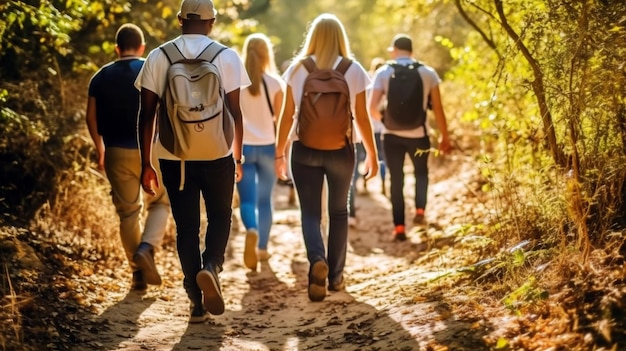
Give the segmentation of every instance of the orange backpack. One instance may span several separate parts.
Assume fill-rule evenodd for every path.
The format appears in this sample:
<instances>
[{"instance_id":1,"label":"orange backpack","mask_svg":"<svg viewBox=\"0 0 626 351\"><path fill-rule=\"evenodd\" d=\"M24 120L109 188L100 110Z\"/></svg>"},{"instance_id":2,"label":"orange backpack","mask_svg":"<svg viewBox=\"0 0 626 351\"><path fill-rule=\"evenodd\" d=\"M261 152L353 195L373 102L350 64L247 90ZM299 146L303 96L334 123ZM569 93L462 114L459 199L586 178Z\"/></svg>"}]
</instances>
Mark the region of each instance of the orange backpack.
<instances>
[{"instance_id":1,"label":"orange backpack","mask_svg":"<svg viewBox=\"0 0 626 351\"><path fill-rule=\"evenodd\" d=\"M306 147L322 150L335 150L343 148L351 140L352 122L352 113L350 103L350 91L344 76L352 61L343 57L336 69L318 69L312 57L308 57L301 62L309 73L304 82L302 99L300 105L298 120L297 133L299 139Z\"/></svg>"}]
</instances>

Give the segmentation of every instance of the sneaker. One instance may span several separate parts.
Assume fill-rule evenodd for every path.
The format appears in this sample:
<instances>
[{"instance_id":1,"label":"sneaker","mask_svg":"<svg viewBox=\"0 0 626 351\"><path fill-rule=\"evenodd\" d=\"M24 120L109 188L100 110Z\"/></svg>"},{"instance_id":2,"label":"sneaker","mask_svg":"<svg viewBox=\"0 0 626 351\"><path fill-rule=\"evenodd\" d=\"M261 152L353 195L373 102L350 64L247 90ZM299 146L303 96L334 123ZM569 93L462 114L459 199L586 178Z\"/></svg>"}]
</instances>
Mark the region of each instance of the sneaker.
<instances>
[{"instance_id":1,"label":"sneaker","mask_svg":"<svg viewBox=\"0 0 626 351\"><path fill-rule=\"evenodd\" d=\"M356 228L357 226L357 218L355 217L349 216L348 219L348 223L350 228Z\"/></svg>"},{"instance_id":2,"label":"sneaker","mask_svg":"<svg viewBox=\"0 0 626 351\"><path fill-rule=\"evenodd\" d=\"M145 292L147 289L147 285L144 279L142 271L138 270L138 271L133 272L132 277L131 290L137 292Z\"/></svg>"},{"instance_id":3,"label":"sneaker","mask_svg":"<svg viewBox=\"0 0 626 351\"><path fill-rule=\"evenodd\" d=\"M335 281L331 281L330 280L328 289L332 291L341 291L345 290L345 280L342 274L337 278L333 280Z\"/></svg>"},{"instance_id":4,"label":"sneaker","mask_svg":"<svg viewBox=\"0 0 626 351\"><path fill-rule=\"evenodd\" d=\"M251 229L246 232L244 251L244 263L246 267L252 270L257 270L257 257L256 250L258 242L258 233L255 229Z\"/></svg>"},{"instance_id":5,"label":"sneaker","mask_svg":"<svg viewBox=\"0 0 626 351\"><path fill-rule=\"evenodd\" d=\"M393 233L394 241L406 241L407 237L405 232L405 228L404 225L396 225Z\"/></svg>"},{"instance_id":6,"label":"sneaker","mask_svg":"<svg viewBox=\"0 0 626 351\"><path fill-rule=\"evenodd\" d=\"M271 256L271 255L267 250L263 249L258 249L257 252L257 259L260 261L268 261Z\"/></svg>"},{"instance_id":7,"label":"sneaker","mask_svg":"<svg viewBox=\"0 0 626 351\"><path fill-rule=\"evenodd\" d=\"M214 315L220 315L224 313L224 302L221 291L218 277L216 269L213 264L209 263L196 275L196 282L202 291L204 300L204 308L210 313Z\"/></svg>"},{"instance_id":8,"label":"sneaker","mask_svg":"<svg viewBox=\"0 0 626 351\"><path fill-rule=\"evenodd\" d=\"M309 275L308 295L310 300L316 302L323 301L326 295L326 280L329 272L329 268L326 262L322 260L319 260L312 265Z\"/></svg>"},{"instance_id":9,"label":"sneaker","mask_svg":"<svg viewBox=\"0 0 626 351\"><path fill-rule=\"evenodd\" d=\"M154 250L152 246L148 243L142 242L133 256L133 259L135 263L142 272L146 283L152 285L159 285L163 282L160 275L155 264L154 257Z\"/></svg>"},{"instance_id":10,"label":"sneaker","mask_svg":"<svg viewBox=\"0 0 626 351\"><path fill-rule=\"evenodd\" d=\"M189 323L201 323L209 319L209 316L206 312L205 308L203 307L202 303L199 302L195 303L192 302L190 306L190 314Z\"/></svg>"},{"instance_id":11,"label":"sneaker","mask_svg":"<svg viewBox=\"0 0 626 351\"><path fill-rule=\"evenodd\" d=\"M419 208L417 209L416 209L414 218L413 219L413 224L423 224L424 222L424 209L420 208Z\"/></svg>"}]
</instances>

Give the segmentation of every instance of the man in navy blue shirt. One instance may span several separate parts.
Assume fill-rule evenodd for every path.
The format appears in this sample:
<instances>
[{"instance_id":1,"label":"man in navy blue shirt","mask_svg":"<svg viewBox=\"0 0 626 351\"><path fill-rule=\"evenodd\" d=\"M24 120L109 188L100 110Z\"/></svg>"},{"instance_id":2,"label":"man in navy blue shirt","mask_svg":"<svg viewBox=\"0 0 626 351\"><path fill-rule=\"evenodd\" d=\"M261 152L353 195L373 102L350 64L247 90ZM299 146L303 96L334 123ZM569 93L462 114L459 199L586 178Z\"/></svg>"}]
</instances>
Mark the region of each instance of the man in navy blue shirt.
<instances>
[{"instance_id":1,"label":"man in navy blue shirt","mask_svg":"<svg viewBox=\"0 0 626 351\"><path fill-rule=\"evenodd\" d=\"M133 274L131 290L142 292L147 289L147 284L160 285L162 281L154 260L155 249L161 246L170 212L169 200L164 190L159 190L155 195L144 198L141 189L141 161L138 146L137 123L140 95L134 84L136 78L144 63L143 55L145 47L143 32L139 27L133 24L123 24L116 33L116 52L118 59L100 68L92 78L89 85L89 95L86 114L86 120L90 135L96 147L99 171L105 171L111 186L112 199L120 220L120 238ZM143 205L147 208L145 222L143 220Z\"/></svg>"}]
</instances>

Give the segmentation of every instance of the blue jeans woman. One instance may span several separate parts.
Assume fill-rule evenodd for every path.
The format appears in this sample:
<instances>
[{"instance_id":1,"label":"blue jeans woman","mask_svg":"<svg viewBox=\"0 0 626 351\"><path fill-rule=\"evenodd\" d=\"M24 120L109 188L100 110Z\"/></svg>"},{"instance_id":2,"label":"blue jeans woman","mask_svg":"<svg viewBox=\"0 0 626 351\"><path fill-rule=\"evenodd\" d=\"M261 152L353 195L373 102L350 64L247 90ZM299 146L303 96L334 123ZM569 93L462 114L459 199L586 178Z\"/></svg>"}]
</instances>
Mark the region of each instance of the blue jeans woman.
<instances>
[{"instance_id":1,"label":"blue jeans woman","mask_svg":"<svg viewBox=\"0 0 626 351\"><path fill-rule=\"evenodd\" d=\"M243 224L248 232L255 231L258 236L258 244L256 245L259 251L259 259L266 259L270 231L273 219L273 214L272 193L276 178L274 167L274 161L275 148L273 143L269 145L243 145L243 153L245 160L243 167L243 177L237 185L240 201L240 213Z\"/></svg>"}]
</instances>

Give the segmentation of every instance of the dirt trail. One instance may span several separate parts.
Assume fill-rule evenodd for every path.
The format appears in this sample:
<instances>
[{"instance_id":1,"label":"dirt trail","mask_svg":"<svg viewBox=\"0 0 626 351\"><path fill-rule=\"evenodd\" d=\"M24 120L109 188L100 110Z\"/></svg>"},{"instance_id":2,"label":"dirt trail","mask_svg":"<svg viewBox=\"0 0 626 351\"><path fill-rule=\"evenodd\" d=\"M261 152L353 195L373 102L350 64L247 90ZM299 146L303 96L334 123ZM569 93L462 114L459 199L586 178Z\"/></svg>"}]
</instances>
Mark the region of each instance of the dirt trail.
<instances>
[{"instance_id":1,"label":"dirt trail","mask_svg":"<svg viewBox=\"0 0 626 351\"><path fill-rule=\"evenodd\" d=\"M188 301L181 285L182 275L174 248L160 251L156 258L165 282L160 288L151 287L144 296L128 292L126 282L117 282L117 289L108 289L105 300L96 305L93 318L83 332L83 341L73 350L405 350L488 350L484 339L495 333L497 323L482 316L490 314L488 306L479 305L475 297L446 294L447 287L443 284L433 289L422 283L470 260L466 249L455 244L454 227L467 219L467 206L474 207L470 191L476 170L460 155L445 158L432 158L428 219L429 226L413 232L406 243L391 242L391 219L389 202L380 192L380 180L372 180L368 185L369 193L363 193L361 182L357 183L359 194L356 200L359 227L350 231L350 244L346 267L347 291L330 293L323 302L313 303L308 300L306 291L308 267L302 241L297 208L287 204L287 187L277 186L275 194L276 214L269 247L272 257L253 273L243 266L243 226L239 224L237 210L223 274L220 275L226 306L226 313L200 325L188 323ZM413 180L409 178L406 185L409 193Z\"/></svg>"}]
</instances>

